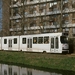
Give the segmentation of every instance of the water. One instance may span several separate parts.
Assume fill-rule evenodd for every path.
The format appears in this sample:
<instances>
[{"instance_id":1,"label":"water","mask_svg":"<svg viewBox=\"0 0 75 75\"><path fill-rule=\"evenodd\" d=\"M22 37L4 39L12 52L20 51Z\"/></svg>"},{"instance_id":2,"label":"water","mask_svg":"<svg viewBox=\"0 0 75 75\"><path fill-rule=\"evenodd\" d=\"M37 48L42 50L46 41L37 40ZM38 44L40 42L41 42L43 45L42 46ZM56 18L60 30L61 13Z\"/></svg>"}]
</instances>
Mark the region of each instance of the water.
<instances>
[{"instance_id":1,"label":"water","mask_svg":"<svg viewBox=\"0 0 75 75\"><path fill-rule=\"evenodd\" d=\"M75 73L70 71L71 72L67 71L61 71L57 72L53 71L46 71L33 69L24 67L17 66L4 64L0 64L0 75L75 75Z\"/></svg>"}]
</instances>

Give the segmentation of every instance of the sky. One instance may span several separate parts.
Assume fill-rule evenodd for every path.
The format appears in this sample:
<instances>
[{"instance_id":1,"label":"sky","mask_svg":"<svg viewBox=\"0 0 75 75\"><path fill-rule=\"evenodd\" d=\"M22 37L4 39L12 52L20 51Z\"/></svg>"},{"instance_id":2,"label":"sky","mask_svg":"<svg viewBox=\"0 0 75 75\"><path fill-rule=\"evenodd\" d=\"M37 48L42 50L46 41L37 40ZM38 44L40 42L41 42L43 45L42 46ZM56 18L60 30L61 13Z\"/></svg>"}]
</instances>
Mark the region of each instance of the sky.
<instances>
[{"instance_id":1,"label":"sky","mask_svg":"<svg viewBox=\"0 0 75 75\"><path fill-rule=\"evenodd\" d=\"M2 28L2 21L1 23L2 19L2 0L0 0L0 31Z\"/></svg>"}]
</instances>

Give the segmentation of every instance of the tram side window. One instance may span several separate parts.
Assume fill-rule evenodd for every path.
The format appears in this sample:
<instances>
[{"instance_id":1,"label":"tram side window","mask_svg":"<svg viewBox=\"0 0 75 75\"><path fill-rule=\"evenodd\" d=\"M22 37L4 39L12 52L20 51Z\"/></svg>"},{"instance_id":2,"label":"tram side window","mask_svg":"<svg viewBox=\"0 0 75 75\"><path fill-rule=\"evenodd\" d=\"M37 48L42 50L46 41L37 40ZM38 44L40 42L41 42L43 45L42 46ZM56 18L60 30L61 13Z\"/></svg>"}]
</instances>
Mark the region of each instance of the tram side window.
<instances>
[{"instance_id":1,"label":"tram side window","mask_svg":"<svg viewBox=\"0 0 75 75\"><path fill-rule=\"evenodd\" d=\"M54 48L54 38L51 38L51 48Z\"/></svg>"},{"instance_id":2,"label":"tram side window","mask_svg":"<svg viewBox=\"0 0 75 75\"><path fill-rule=\"evenodd\" d=\"M57 36L56 39L55 38L56 41L56 45L55 43L56 47L54 48L59 48L59 41Z\"/></svg>"},{"instance_id":3,"label":"tram side window","mask_svg":"<svg viewBox=\"0 0 75 75\"><path fill-rule=\"evenodd\" d=\"M22 44L26 44L26 38L22 38Z\"/></svg>"},{"instance_id":4,"label":"tram side window","mask_svg":"<svg viewBox=\"0 0 75 75\"><path fill-rule=\"evenodd\" d=\"M7 39L4 39L4 44L7 44Z\"/></svg>"},{"instance_id":5,"label":"tram side window","mask_svg":"<svg viewBox=\"0 0 75 75\"><path fill-rule=\"evenodd\" d=\"M43 44L43 37L38 37L38 44Z\"/></svg>"},{"instance_id":6,"label":"tram side window","mask_svg":"<svg viewBox=\"0 0 75 75\"><path fill-rule=\"evenodd\" d=\"M17 38L14 38L14 44L17 44Z\"/></svg>"},{"instance_id":7,"label":"tram side window","mask_svg":"<svg viewBox=\"0 0 75 75\"><path fill-rule=\"evenodd\" d=\"M44 38L44 43L47 44L49 43L49 37L47 36L45 37Z\"/></svg>"},{"instance_id":8,"label":"tram side window","mask_svg":"<svg viewBox=\"0 0 75 75\"><path fill-rule=\"evenodd\" d=\"M37 37L33 37L33 44L37 44Z\"/></svg>"}]
</instances>

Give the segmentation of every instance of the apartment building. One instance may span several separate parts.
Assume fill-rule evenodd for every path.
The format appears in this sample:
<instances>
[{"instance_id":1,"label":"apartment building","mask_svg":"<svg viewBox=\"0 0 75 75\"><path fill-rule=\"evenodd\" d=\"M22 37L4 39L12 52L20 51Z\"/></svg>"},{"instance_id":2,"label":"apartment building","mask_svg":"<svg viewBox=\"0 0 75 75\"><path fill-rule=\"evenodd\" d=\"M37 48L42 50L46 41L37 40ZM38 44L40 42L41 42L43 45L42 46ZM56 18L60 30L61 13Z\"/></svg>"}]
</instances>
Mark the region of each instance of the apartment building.
<instances>
[{"instance_id":1,"label":"apartment building","mask_svg":"<svg viewBox=\"0 0 75 75\"><path fill-rule=\"evenodd\" d=\"M21 35L25 34L25 35L29 34L33 34L46 33L59 32L61 26L62 28L62 32L68 33L70 36L74 36L75 34L75 0L3 0L3 36L14 35Z\"/></svg>"}]
</instances>

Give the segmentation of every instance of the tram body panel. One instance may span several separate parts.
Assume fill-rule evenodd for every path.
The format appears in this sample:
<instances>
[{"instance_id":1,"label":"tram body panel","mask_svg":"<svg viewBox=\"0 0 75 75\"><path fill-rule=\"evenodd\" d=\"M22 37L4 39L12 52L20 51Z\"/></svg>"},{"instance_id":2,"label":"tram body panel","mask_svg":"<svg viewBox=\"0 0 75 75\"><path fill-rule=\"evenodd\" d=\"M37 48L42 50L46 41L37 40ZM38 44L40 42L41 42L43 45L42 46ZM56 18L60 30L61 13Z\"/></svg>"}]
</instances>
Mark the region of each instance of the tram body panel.
<instances>
[{"instance_id":1,"label":"tram body panel","mask_svg":"<svg viewBox=\"0 0 75 75\"><path fill-rule=\"evenodd\" d=\"M69 51L66 49L69 49L69 46L67 42L65 42L66 38L67 37L61 37L62 35L62 33L48 33L46 34L41 34L27 35L13 36L1 37L0 39L2 39L2 43L0 45L1 49L6 50L17 51L21 51L22 50L23 51L36 52L40 52L55 53L62 53L63 51ZM63 49L64 47L64 50Z\"/></svg>"},{"instance_id":2,"label":"tram body panel","mask_svg":"<svg viewBox=\"0 0 75 75\"><path fill-rule=\"evenodd\" d=\"M6 37L3 37L2 40L2 49L4 50L8 50L19 51L19 36L10 36Z\"/></svg>"},{"instance_id":3,"label":"tram body panel","mask_svg":"<svg viewBox=\"0 0 75 75\"><path fill-rule=\"evenodd\" d=\"M49 44L33 44L33 51L38 52L50 52Z\"/></svg>"},{"instance_id":4,"label":"tram body panel","mask_svg":"<svg viewBox=\"0 0 75 75\"><path fill-rule=\"evenodd\" d=\"M2 37L2 50L8 50L8 42L7 42L9 38L10 37Z\"/></svg>"}]
</instances>

